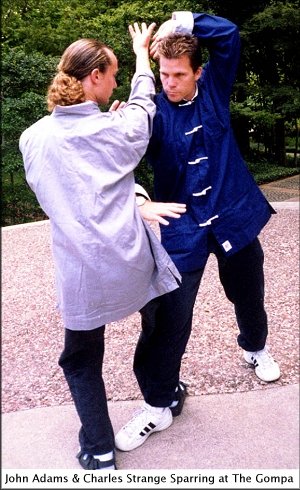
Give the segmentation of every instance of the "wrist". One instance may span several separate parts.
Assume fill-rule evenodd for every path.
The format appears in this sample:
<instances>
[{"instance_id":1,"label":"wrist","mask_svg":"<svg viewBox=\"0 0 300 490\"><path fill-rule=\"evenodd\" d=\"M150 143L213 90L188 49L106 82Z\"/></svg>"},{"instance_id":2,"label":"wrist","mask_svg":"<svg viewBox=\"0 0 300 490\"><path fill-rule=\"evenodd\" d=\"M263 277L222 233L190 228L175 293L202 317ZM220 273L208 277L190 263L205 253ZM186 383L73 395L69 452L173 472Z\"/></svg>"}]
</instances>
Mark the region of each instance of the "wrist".
<instances>
[{"instance_id":1,"label":"wrist","mask_svg":"<svg viewBox=\"0 0 300 490\"><path fill-rule=\"evenodd\" d=\"M145 196L141 195L136 195L136 203L138 207L139 207L143 206L148 199Z\"/></svg>"},{"instance_id":2,"label":"wrist","mask_svg":"<svg viewBox=\"0 0 300 490\"><path fill-rule=\"evenodd\" d=\"M188 11L176 11L172 13L172 19L174 23L174 27L173 32L177 32L183 34L192 34L192 33L194 26L194 18L192 12Z\"/></svg>"},{"instance_id":3,"label":"wrist","mask_svg":"<svg viewBox=\"0 0 300 490\"><path fill-rule=\"evenodd\" d=\"M146 50L139 50L136 54L136 65L137 69L142 70L150 69L150 66L149 53L148 49L144 49Z\"/></svg>"}]
</instances>

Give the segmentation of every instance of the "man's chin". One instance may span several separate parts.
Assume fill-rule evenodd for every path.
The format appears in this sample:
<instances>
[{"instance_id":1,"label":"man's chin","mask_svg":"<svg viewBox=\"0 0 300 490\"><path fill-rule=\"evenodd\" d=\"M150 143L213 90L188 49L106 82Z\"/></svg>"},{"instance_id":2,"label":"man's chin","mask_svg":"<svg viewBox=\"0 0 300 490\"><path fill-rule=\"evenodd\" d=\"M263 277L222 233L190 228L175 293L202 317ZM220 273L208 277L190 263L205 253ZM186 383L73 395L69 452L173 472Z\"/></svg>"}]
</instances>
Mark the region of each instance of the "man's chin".
<instances>
[{"instance_id":1,"label":"man's chin","mask_svg":"<svg viewBox=\"0 0 300 490\"><path fill-rule=\"evenodd\" d=\"M176 103L181 101L183 99L179 96L174 94L167 94L167 97L169 101Z\"/></svg>"}]
</instances>

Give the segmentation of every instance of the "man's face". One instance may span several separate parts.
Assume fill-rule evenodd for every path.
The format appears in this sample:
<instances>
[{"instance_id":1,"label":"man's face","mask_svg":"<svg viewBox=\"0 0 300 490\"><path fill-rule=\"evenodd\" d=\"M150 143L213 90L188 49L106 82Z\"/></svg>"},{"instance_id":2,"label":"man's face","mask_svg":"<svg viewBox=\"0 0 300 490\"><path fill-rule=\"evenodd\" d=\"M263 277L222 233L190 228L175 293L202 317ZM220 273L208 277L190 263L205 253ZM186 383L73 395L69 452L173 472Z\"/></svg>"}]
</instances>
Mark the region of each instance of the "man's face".
<instances>
[{"instance_id":1,"label":"man's face","mask_svg":"<svg viewBox=\"0 0 300 490\"><path fill-rule=\"evenodd\" d=\"M116 57L113 52L108 52L111 59L111 65L108 66L105 73L100 73L100 82L99 89L100 87L99 93L96 101L100 104L106 104L108 103L113 91L117 86L116 80L116 76L118 71L118 62Z\"/></svg>"},{"instance_id":2,"label":"man's face","mask_svg":"<svg viewBox=\"0 0 300 490\"><path fill-rule=\"evenodd\" d=\"M176 59L168 59L162 56L159 57L160 71L160 78L165 92L168 98L172 102L178 102L183 99L190 100L194 97L196 82L199 78L201 74L202 69L200 66L195 73L191 66L189 57L186 54Z\"/></svg>"}]
</instances>

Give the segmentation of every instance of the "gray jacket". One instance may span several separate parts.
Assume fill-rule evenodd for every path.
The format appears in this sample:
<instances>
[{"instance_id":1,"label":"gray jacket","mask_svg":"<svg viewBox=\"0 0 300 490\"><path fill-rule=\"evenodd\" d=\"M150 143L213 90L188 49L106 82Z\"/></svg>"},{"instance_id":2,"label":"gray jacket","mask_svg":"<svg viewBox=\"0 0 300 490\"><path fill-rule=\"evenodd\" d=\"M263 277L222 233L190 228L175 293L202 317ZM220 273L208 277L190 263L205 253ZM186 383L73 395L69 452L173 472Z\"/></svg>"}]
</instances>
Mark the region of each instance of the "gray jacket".
<instances>
[{"instance_id":1,"label":"gray jacket","mask_svg":"<svg viewBox=\"0 0 300 490\"><path fill-rule=\"evenodd\" d=\"M134 75L131 92L127 105L119 111L102 113L97 104L91 101L71 106L57 106L50 116L45 116L23 132L20 139L20 147L23 157L27 180L42 208L50 219L58 301L65 327L72 330L91 330L112 321L116 321L137 311L153 298L178 288L178 271L153 232L143 221L135 203L134 176L133 172L146 150L151 133L155 111L154 96L154 78L151 71Z\"/></svg>"}]
</instances>

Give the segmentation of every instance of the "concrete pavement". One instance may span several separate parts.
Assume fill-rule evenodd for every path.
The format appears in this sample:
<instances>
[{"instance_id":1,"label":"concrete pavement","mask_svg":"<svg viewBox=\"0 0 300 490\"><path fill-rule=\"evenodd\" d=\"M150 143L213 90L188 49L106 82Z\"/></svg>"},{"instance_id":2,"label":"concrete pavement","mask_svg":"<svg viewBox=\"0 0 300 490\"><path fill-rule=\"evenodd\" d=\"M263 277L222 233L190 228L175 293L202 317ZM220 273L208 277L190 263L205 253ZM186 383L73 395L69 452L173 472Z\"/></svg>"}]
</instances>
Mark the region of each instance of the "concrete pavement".
<instances>
[{"instance_id":1,"label":"concrete pavement","mask_svg":"<svg viewBox=\"0 0 300 490\"><path fill-rule=\"evenodd\" d=\"M275 382L270 389L239 393L187 397L183 412L167 430L152 434L141 447L129 452L116 451L118 469L216 469L220 468L249 469L295 469L299 467L299 387L295 385L277 387ZM79 421L73 405L34 409L2 414L2 469L81 469L75 456L78 449L77 438ZM134 411L139 405L139 401L124 401L120 402L109 402L109 408L115 431L128 421Z\"/></svg>"},{"instance_id":2,"label":"concrete pavement","mask_svg":"<svg viewBox=\"0 0 300 490\"><path fill-rule=\"evenodd\" d=\"M214 394L187 397L183 412L167 430L151 435L144 445L131 452L117 452L117 469L207 469L230 468L237 469L299 469L299 385L276 386L276 382L267 385L264 389L245 392ZM78 449L77 437L79 421L73 405L60 405L6 413L2 414L2 469L67 469L78 470L80 467L75 456ZM284 200L273 202L275 209L285 208L299 210L299 176L285 180L284 187L262 186L269 200L280 194ZM131 417L133 410L139 406L139 401L128 401L108 402L113 425L116 432Z\"/></svg>"}]
</instances>

